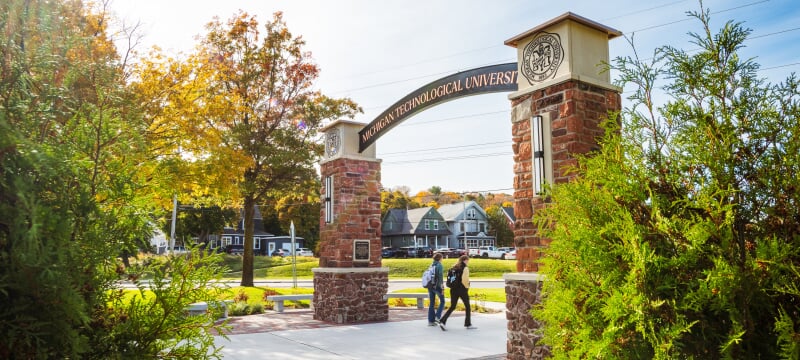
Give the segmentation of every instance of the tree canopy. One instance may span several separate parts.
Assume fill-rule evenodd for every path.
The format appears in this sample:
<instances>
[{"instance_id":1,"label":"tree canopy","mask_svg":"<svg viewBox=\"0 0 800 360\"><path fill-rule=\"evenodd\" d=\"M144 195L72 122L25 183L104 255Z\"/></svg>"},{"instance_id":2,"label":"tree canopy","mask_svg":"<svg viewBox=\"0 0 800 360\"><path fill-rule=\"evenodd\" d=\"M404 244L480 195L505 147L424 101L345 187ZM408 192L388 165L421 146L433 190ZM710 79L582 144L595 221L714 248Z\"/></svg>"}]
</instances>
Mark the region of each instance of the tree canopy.
<instances>
[{"instance_id":1,"label":"tree canopy","mask_svg":"<svg viewBox=\"0 0 800 360\"><path fill-rule=\"evenodd\" d=\"M231 206L243 208L245 234L242 279L242 286L253 286L253 239L255 206L289 197L298 198L318 197L318 188L312 188L317 175L314 167L322 152L317 132L326 121L352 116L360 110L350 99L335 99L324 95L314 89L314 82L320 71L304 48L304 40L291 34L280 13L275 13L272 20L260 25L256 18L244 12L240 12L225 22L215 19L208 24L197 48L186 60L169 59L144 64L141 86L149 93L158 95L156 104L163 109L155 108L154 124L174 123L185 167L193 170L192 186L184 186L202 194L209 193Z\"/></svg>"},{"instance_id":2,"label":"tree canopy","mask_svg":"<svg viewBox=\"0 0 800 360\"><path fill-rule=\"evenodd\" d=\"M780 84L770 84L758 76L759 64L738 54L752 32L736 22L728 22L715 34L710 27L708 9L689 14L702 23L704 31L690 36L700 50L689 52L672 47L659 48L652 59L618 58L610 65L620 73L619 85L633 85L632 105L606 122L600 150L580 160L575 181L552 188L552 204L534 216L542 236L553 239L542 269L545 278L543 303L532 312L544 323L544 342L550 346L555 358L621 358L625 359L720 358L774 358L797 359L800 355L800 292L796 283L800 275L800 165L800 86L794 74ZM657 105L653 95L660 89L667 93L663 105Z\"/></svg>"},{"instance_id":3,"label":"tree canopy","mask_svg":"<svg viewBox=\"0 0 800 360\"><path fill-rule=\"evenodd\" d=\"M108 28L112 21L101 4L89 6L79 1L10 0L0 3L0 138L0 324L5 334L0 340L0 358L113 358L125 355L133 358L217 356L209 329L217 327L206 315L189 320L182 312L188 303L212 298L202 289L221 272L211 257L169 258L158 264L125 267L117 256L135 249L151 234L153 214L157 212L150 188L158 188L158 179L149 176L155 168L143 113L127 80L130 72L125 59L118 56ZM138 280L145 272L150 276L158 301L146 296L129 298L117 286L118 281L127 280L144 287Z\"/></svg>"}]
</instances>

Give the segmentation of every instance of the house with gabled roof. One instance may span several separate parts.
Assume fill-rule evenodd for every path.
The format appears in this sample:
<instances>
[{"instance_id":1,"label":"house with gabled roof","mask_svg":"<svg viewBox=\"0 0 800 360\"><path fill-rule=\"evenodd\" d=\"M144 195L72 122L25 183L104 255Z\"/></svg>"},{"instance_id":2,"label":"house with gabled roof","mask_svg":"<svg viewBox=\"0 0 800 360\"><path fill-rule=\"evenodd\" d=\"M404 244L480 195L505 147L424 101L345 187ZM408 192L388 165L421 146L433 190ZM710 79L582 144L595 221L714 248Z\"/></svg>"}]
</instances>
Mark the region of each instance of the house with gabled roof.
<instances>
[{"instance_id":1,"label":"house with gabled roof","mask_svg":"<svg viewBox=\"0 0 800 360\"><path fill-rule=\"evenodd\" d=\"M262 215L258 206L256 206L253 219L254 223L253 247L255 255L269 255L277 249L291 250L291 237L286 235L278 236L265 231ZM214 237L210 239L209 243L211 248L234 249L234 253L243 251L244 237L244 217L242 213L236 227L224 227L222 234L219 238ZM300 237L295 237L295 248L304 247L304 239Z\"/></svg>"},{"instance_id":2,"label":"house with gabled roof","mask_svg":"<svg viewBox=\"0 0 800 360\"><path fill-rule=\"evenodd\" d=\"M494 236L489 236L486 234L488 230L488 217L485 211L474 201L469 201L439 206L438 210L444 219L451 234L447 237L448 247L457 248L473 248L481 246L495 246L496 240Z\"/></svg>"},{"instance_id":3,"label":"house with gabled roof","mask_svg":"<svg viewBox=\"0 0 800 360\"><path fill-rule=\"evenodd\" d=\"M415 209L390 209L386 214L382 220L381 238L383 247L401 248L410 246L417 247L429 247L434 249L447 247L447 237L451 234L441 214L433 207L426 207Z\"/></svg>"},{"instance_id":4,"label":"house with gabled roof","mask_svg":"<svg viewBox=\"0 0 800 360\"><path fill-rule=\"evenodd\" d=\"M515 227L515 222L516 220L513 207L501 207L501 209L506 218L509 229L513 230Z\"/></svg>"}]
</instances>

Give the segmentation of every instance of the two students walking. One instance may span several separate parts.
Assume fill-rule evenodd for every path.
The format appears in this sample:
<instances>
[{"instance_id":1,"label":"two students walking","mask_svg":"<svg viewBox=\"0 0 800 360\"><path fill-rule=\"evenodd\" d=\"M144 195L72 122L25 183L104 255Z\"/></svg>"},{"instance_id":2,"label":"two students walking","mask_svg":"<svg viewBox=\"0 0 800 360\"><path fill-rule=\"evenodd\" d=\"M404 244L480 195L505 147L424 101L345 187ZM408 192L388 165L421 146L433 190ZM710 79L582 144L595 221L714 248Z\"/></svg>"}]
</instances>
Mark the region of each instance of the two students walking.
<instances>
[{"instance_id":1,"label":"two students walking","mask_svg":"<svg viewBox=\"0 0 800 360\"><path fill-rule=\"evenodd\" d=\"M471 322L471 311L468 292L470 287L469 270L468 266L469 258L467 255L462 255L454 266L455 277L449 286L451 298L450 305L446 313L442 317L442 312L444 308L443 266L441 263L442 254L436 253L433 257L433 264L436 268L435 277L436 281L434 286L428 288L430 300L428 318L429 326L434 326L438 324L442 331L446 331L446 324L447 320L451 314L456 308L459 298L464 305L466 314L465 317L464 327L469 330L476 329ZM440 304L436 310L435 301L438 296Z\"/></svg>"}]
</instances>

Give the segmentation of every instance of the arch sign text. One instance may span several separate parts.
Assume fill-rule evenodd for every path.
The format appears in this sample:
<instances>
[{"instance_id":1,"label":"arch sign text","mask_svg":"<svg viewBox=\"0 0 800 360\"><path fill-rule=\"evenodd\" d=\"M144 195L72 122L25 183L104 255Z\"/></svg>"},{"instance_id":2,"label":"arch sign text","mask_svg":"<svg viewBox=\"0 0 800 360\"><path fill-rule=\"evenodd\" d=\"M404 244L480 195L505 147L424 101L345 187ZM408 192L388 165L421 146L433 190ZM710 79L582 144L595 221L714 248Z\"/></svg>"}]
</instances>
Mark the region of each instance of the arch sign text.
<instances>
[{"instance_id":1,"label":"arch sign text","mask_svg":"<svg viewBox=\"0 0 800 360\"><path fill-rule=\"evenodd\" d=\"M517 63L507 63L473 69L457 73L434 81L405 96L390 107L359 131L359 152L362 152L385 133L406 119L421 111L434 105L458 98L478 94L498 92L512 92L518 89L517 78L518 68Z\"/></svg>"}]
</instances>

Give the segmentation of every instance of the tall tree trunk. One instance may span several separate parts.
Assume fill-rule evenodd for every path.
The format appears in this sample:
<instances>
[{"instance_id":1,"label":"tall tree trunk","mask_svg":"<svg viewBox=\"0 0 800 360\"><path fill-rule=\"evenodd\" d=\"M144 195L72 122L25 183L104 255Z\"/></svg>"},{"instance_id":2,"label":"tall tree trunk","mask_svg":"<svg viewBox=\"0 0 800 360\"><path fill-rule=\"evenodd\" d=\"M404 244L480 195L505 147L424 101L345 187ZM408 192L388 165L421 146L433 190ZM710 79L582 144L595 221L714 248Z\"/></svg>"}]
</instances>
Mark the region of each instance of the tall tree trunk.
<instances>
[{"instance_id":1,"label":"tall tree trunk","mask_svg":"<svg viewBox=\"0 0 800 360\"><path fill-rule=\"evenodd\" d=\"M253 194L247 194L244 199L244 251L242 259L242 275L241 286L254 286L254 254L253 250L254 244L254 224L255 202Z\"/></svg>"}]
</instances>

